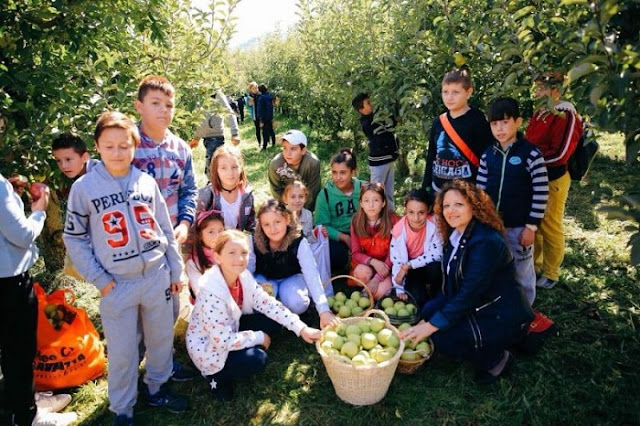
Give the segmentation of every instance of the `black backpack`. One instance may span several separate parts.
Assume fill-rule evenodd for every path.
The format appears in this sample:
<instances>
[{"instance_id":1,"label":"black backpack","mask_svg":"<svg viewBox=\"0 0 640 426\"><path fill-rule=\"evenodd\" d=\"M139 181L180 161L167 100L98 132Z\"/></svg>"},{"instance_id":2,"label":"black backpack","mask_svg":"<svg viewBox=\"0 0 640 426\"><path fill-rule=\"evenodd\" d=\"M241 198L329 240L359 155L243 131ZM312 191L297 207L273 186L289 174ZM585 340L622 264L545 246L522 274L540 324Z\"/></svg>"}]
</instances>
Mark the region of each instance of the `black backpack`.
<instances>
[{"instance_id":1,"label":"black backpack","mask_svg":"<svg viewBox=\"0 0 640 426\"><path fill-rule=\"evenodd\" d=\"M581 181L586 175L599 149L599 145L591 128L585 124L584 132L576 147L574 152L569 159L567 163L567 168L571 179L575 181Z\"/></svg>"}]
</instances>

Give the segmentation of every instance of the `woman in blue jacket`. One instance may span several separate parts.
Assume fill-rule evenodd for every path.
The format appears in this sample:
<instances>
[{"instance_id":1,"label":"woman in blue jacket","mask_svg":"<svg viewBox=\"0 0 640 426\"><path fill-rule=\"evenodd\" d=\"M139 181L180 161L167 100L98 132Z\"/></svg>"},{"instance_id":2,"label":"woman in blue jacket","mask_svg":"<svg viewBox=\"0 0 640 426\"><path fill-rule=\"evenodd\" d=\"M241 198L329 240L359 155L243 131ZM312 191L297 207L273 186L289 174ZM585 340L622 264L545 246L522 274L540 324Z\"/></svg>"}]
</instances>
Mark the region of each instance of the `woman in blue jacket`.
<instances>
[{"instance_id":1,"label":"woman in blue jacket","mask_svg":"<svg viewBox=\"0 0 640 426\"><path fill-rule=\"evenodd\" d=\"M469 361L477 370L476 383L492 383L506 371L511 362L511 355L506 348L523 339L533 315L522 289L516 280L513 259L503 237L504 226L488 195L472 184L457 179L446 184L438 195L435 207L439 229L444 242L442 295L424 305L422 312L423 321L402 333L404 339L420 340L431 336L437 351L449 356Z\"/></svg>"}]
</instances>

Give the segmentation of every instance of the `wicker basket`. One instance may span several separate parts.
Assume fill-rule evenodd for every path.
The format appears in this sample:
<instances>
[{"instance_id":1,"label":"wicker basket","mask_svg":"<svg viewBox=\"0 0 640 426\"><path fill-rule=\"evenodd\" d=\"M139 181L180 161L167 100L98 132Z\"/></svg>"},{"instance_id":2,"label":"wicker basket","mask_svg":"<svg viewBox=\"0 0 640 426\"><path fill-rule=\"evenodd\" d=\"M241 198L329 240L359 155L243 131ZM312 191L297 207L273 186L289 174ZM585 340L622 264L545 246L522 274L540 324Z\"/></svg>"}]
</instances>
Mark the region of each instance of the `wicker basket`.
<instances>
[{"instance_id":1,"label":"wicker basket","mask_svg":"<svg viewBox=\"0 0 640 426\"><path fill-rule=\"evenodd\" d=\"M421 359L412 361L400 359L398 364L397 371L401 374L410 375L415 373L424 363L430 359L434 352L434 345L431 339L429 337L428 342L431 349L429 354L425 354Z\"/></svg>"},{"instance_id":2,"label":"wicker basket","mask_svg":"<svg viewBox=\"0 0 640 426\"><path fill-rule=\"evenodd\" d=\"M366 284L353 276L349 275L337 275L332 277L326 281L322 286L326 288L327 285L337 279L343 278L352 280L354 282L363 287L367 294L369 299L369 307L360 314L355 317L363 317L371 310L375 307L375 302L373 294Z\"/></svg>"},{"instance_id":3,"label":"wicker basket","mask_svg":"<svg viewBox=\"0 0 640 426\"><path fill-rule=\"evenodd\" d=\"M397 326L403 323L408 323L414 325L421 320L420 314L418 308L418 311L411 315L407 317L402 317L395 315L388 315L390 321L393 325ZM388 297L392 298L394 302L401 301L408 303L414 304L414 306L417 306L415 298L408 292L404 291L407 296L407 300L405 301L399 298L395 293L395 291L391 291L393 292L387 296L380 298L375 305L376 309L384 311L384 310L381 306L381 301Z\"/></svg>"},{"instance_id":4,"label":"wicker basket","mask_svg":"<svg viewBox=\"0 0 640 426\"><path fill-rule=\"evenodd\" d=\"M321 348L319 340L316 344L316 348L321 357L338 397L345 402L356 406L371 405L376 403L383 399L387 392L394 375L401 354L404 349L404 342L400 340L400 346L396 354L390 359L376 365L355 366L345 357L338 355L327 355ZM365 316L376 314L385 320L386 326L397 334L399 332L393 326L384 312L370 309ZM341 320L347 325L354 324L362 319L357 317L352 317Z\"/></svg>"}]
</instances>

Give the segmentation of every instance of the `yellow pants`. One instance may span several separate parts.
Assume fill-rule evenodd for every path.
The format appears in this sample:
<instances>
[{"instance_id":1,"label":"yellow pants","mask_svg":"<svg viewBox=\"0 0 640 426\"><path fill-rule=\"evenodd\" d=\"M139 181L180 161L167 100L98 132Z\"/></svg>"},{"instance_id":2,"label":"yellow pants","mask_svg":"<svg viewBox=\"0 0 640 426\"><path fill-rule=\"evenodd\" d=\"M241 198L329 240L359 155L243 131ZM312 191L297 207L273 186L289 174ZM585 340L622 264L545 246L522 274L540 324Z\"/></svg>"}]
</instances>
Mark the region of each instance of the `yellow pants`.
<instances>
[{"instance_id":1,"label":"yellow pants","mask_svg":"<svg viewBox=\"0 0 640 426\"><path fill-rule=\"evenodd\" d=\"M571 181L568 172L561 177L549 182L549 197L544 217L536 234L534 246L534 260L536 270L541 272L543 276L555 281L559 280L560 267L563 261L564 256L565 240L563 220L567 197Z\"/></svg>"}]
</instances>

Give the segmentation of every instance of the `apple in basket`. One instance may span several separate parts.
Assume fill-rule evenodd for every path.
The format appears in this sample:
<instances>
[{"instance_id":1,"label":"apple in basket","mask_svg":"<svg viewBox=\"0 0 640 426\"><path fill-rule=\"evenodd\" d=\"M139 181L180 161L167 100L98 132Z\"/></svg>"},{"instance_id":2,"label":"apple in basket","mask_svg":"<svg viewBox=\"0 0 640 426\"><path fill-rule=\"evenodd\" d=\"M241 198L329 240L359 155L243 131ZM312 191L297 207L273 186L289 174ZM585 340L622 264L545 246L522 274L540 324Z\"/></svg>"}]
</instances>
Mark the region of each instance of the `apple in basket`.
<instances>
[{"instance_id":1,"label":"apple in basket","mask_svg":"<svg viewBox=\"0 0 640 426\"><path fill-rule=\"evenodd\" d=\"M392 308L394 305L393 299L390 297L386 297L388 298L384 298L381 303L381 306L383 309Z\"/></svg>"}]
</instances>

